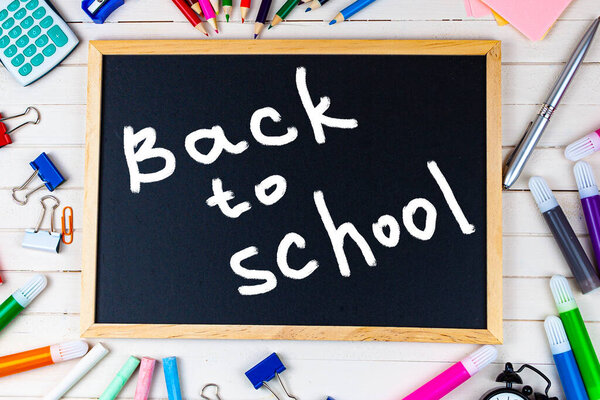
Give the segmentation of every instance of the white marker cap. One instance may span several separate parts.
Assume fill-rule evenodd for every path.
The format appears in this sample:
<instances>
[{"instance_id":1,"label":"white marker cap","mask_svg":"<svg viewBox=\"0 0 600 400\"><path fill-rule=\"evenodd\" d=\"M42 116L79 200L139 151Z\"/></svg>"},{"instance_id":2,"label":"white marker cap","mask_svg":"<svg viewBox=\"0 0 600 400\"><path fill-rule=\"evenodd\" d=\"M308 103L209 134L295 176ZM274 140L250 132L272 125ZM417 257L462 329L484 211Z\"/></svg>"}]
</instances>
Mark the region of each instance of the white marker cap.
<instances>
[{"instance_id":1,"label":"white marker cap","mask_svg":"<svg viewBox=\"0 0 600 400\"><path fill-rule=\"evenodd\" d=\"M598 130L589 134L567 146L564 153L566 158L572 161L577 161L590 155L600 150L600 130Z\"/></svg>"},{"instance_id":2,"label":"white marker cap","mask_svg":"<svg viewBox=\"0 0 600 400\"><path fill-rule=\"evenodd\" d=\"M554 275L550 281L550 286L557 308L560 313L566 312L578 308L576 303L571 289L567 280L564 276L560 275Z\"/></svg>"},{"instance_id":3,"label":"white marker cap","mask_svg":"<svg viewBox=\"0 0 600 400\"><path fill-rule=\"evenodd\" d=\"M102 344L98 343L89 351L59 383L56 387L43 397L43 400L59 400L93 368L97 364L108 354L108 351Z\"/></svg>"},{"instance_id":4,"label":"white marker cap","mask_svg":"<svg viewBox=\"0 0 600 400\"><path fill-rule=\"evenodd\" d=\"M564 353L571 350L571 347L566 334L564 327L559 317L553 316L549 316L545 319L544 326L550 346L553 355Z\"/></svg>"},{"instance_id":5,"label":"white marker cap","mask_svg":"<svg viewBox=\"0 0 600 400\"><path fill-rule=\"evenodd\" d=\"M12 294L13 298L24 308L28 306L41 292L45 288L47 284L47 278L43 275L36 275L21 288L16 291Z\"/></svg>"},{"instance_id":6,"label":"white marker cap","mask_svg":"<svg viewBox=\"0 0 600 400\"><path fill-rule=\"evenodd\" d=\"M50 350L52 359L54 363L58 363L82 357L87 353L88 349L88 344L84 341L73 341L50 346Z\"/></svg>"},{"instance_id":7,"label":"white marker cap","mask_svg":"<svg viewBox=\"0 0 600 400\"><path fill-rule=\"evenodd\" d=\"M490 345L485 345L461 361L461 362L470 375L471 377L483 369L497 358L497 350L494 346Z\"/></svg>"},{"instance_id":8,"label":"white marker cap","mask_svg":"<svg viewBox=\"0 0 600 400\"><path fill-rule=\"evenodd\" d=\"M584 161L580 161L575 164L574 169L574 173L581 199L599 195L598 188L596 184L593 172L590 165Z\"/></svg>"},{"instance_id":9,"label":"white marker cap","mask_svg":"<svg viewBox=\"0 0 600 400\"><path fill-rule=\"evenodd\" d=\"M543 178L539 177L531 177L529 181L529 187L534 198L541 212L544 213L559 206L552 192L549 188L546 182Z\"/></svg>"}]
</instances>

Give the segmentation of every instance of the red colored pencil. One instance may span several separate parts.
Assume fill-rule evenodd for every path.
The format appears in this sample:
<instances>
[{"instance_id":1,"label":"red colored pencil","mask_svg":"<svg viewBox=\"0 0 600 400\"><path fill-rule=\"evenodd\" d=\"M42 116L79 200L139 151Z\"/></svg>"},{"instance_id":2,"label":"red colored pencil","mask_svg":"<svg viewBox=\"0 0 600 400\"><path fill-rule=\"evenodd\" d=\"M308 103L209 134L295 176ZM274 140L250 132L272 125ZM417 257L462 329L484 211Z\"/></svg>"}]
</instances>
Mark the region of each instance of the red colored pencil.
<instances>
[{"instance_id":1,"label":"red colored pencil","mask_svg":"<svg viewBox=\"0 0 600 400\"><path fill-rule=\"evenodd\" d=\"M207 36L208 34L202 25L202 23L199 16L190 8L185 0L172 0L173 2L179 9L192 25Z\"/></svg>"},{"instance_id":2,"label":"red colored pencil","mask_svg":"<svg viewBox=\"0 0 600 400\"><path fill-rule=\"evenodd\" d=\"M241 0L240 7L242 23L244 23L245 20L251 5L251 0Z\"/></svg>"}]
</instances>

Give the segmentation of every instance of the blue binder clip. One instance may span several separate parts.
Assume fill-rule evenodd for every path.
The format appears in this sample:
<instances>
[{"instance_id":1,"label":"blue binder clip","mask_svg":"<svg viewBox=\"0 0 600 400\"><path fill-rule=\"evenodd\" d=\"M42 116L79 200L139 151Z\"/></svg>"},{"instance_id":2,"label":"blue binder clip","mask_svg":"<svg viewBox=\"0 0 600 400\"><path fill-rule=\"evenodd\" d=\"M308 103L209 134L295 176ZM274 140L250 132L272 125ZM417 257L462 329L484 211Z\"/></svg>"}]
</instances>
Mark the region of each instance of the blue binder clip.
<instances>
[{"instance_id":1,"label":"blue binder clip","mask_svg":"<svg viewBox=\"0 0 600 400\"><path fill-rule=\"evenodd\" d=\"M61 238L61 234L57 232L54 232L54 214L57 207L59 206L60 202L57 198L51 195L46 195L41 198L42 212L35 229L27 229L22 243L22 247L58 253ZM50 230L48 231L40 230L46 211L46 206L44 202L47 199L51 199L55 201L55 205L51 208L51 213Z\"/></svg>"},{"instance_id":2,"label":"blue binder clip","mask_svg":"<svg viewBox=\"0 0 600 400\"><path fill-rule=\"evenodd\" d=\"M33 173L24 184L18 187L12 188L12 197L18 204L22 205L26 204L30 195L44 187L45 186L51 193L57 187L65 181L65 180L61 174L48 157L44 151L35 160L30 162L30 166L34 169ZM16 193L26 189L36 175L43 181L43 184L29 192L25 194L24 200L20 200L16 197Z\"/></svg>"},{"instance_id":3,"label":"blue binder clip","mask_svg":"<svg viewBox=\"0 0 600 400\"><path fill-rule=\"evenodd\" d=\"M124 4L124 0L82 0L81 7L84 12L91 18L94 23L99 24L103 24L108 16L119 7Z\"/></svg>"},{"instance_id":4,"label":"blue binder clip","mask_svg":"<svg viewBox=\"0 0 600 400\"><path fill-rule=\"evenodd\" d=\"M276 377L287 396L292 399L298 400L298 398L290 393L285 386L279 374L285 371L285 367L275 352L272 354L245 373L245 374L252 384L257 390L263 386L271 392L276 399L281 400L279 396L271 389L267 382Z\"/></svg>"}]
</instances>

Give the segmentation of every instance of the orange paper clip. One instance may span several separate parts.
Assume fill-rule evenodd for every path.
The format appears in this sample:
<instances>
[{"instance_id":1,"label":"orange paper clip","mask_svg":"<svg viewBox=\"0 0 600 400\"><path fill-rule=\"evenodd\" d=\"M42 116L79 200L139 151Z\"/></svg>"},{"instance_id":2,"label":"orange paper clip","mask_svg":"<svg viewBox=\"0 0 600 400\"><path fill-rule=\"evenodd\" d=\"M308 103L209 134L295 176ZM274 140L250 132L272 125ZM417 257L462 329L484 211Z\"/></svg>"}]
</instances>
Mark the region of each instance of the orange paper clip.
<instances>
[{"instance_id":1,"label":"orange paper clip","mask_svg":"<svg viewBox=\"0 0 600 400\"><path fill-rule=\"evenodd\" d=\"M67 245L71 244L73 241L73 212L72 207L68 206L63 208L63 216L61 217L62 229L62 242ZM65 226L66 214L67 208L70 212L68 219L68 230ZM67 241L66 237L69 237L69 241Z\"/></svg>"}]
</instances>

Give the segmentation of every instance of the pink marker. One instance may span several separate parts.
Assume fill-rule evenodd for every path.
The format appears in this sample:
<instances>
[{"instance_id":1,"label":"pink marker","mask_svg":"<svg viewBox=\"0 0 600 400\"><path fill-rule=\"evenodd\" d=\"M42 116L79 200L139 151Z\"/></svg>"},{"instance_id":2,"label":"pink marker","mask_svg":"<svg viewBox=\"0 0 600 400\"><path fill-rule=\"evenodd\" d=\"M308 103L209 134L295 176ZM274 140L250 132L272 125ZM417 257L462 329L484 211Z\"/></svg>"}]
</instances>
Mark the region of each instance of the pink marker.
<instances>
[{"instance_id":1,"label":"pink marker","mask_svg":"<svg viewBox=\"0 0 600 400\"><path fill-rule=\"evenodd\" d=\"M461 361L455 364L427 383L403 399L406 400L439 400L448 394L466 381L471 377L495 360L497 356L497 349L491 345L487 345L482 347L472 354Z\"/></svg>"},{"instance_id":2,"label":"pink marker","mask_svg":"<svg viewBox=\"0 0 600 400\"><path fill-rule=\"evenodd\" d=\"M150 386L152 381L156 360L149 358L143 358L141 359L140 370L135 393L134 400L147 400L150 390Z\"/></svg>"}]
</instances>

